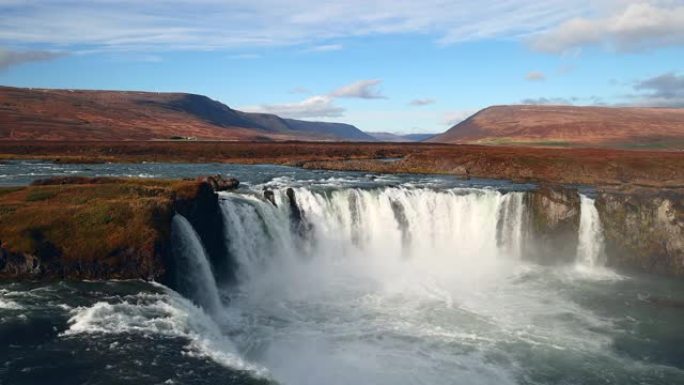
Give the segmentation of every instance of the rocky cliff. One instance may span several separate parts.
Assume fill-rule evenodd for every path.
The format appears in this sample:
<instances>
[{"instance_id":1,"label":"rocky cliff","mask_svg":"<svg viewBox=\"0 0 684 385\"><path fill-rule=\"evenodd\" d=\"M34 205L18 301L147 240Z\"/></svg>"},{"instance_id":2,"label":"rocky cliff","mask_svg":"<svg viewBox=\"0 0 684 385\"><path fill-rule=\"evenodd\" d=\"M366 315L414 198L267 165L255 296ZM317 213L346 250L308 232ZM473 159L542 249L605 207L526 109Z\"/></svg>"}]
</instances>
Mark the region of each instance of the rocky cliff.
<instances>
[{"instance_id":1,"label":"rocky cliff","mask_svg":"<svg viewBox=\"0 0 684 385\"><path fill-rule=\"evenodd\" d=\"M595 203L602 224L607 265L618 270L647 272L675 276L684 276L684 194L679 190L642 189L623 191L613 189L597 191ZM578 232L581 212L579 196L576 189L559 186L546 186L529 193L525 196L527 229L525 253L528 258L541 263L570 263L574 261L578 242Z\"/></svg>"},{"instance_id":2,"label":"rocky cliff","mask_svg":"<svg viewBox=\"0 0 684 385\"><path fill-rule=\"evenodd\" d=\"M162 281L173 286L178 274L170 251L172 215L179 213L188 219L200 237L214 269L230 284L235 269L226 246L224 224L217 190L237 187L238 181L211 177L195 180L172 181L101 178L62 178L36 182L32 187L0 188L0 279L141 279ZM603 226L607 264L613 268L680 276L684 276L684 194L675 190L640 189L631 191L600 190L596 192L596 207ZM543 186L525 195L524 256L538 263L570 264L575 262L581 213L579 193L576 189L559 186ZM294 214L293 224L304 236L309 226L299 212L293 192L287 194Z\"/></svg>"},{"instance_id":3,"label":"rocky cliff","mask_svg":"<svg viewBox=\"0 0 684 385\"><path fill-rule=\"evenodd\" d=\"M635 192L601 192L597 198L596 204L603 226L609 265L622 268L672 275L684 276L684 194L674 192L646 191Z\"/></svg>"},{"instance_id":4,"label":"rocky cliff","mask_svg":"<svg viewBox=\"0 0 684 385\"><path fill-rule=\"evenodd\" d=\"M525 227L530 230L526 238L526 253L527 257L541 263L568 263L574 260L576 253L578 241L578 233L580 217L580 200L577 190L573 189L544 186L525 195L526 216L524 220L528 222Z\"/></svg>"},{"instance_id":5,"label":"rocky cliff","mask_svg":"<svg viewBox=\"0 0 684 385\"><path fill-rule=\"evenodd\" d=\"M169 181L102 178L59 178L34 183L29 187L0 189L0 279L140 279L170 282L173 278L173 261L170 255L170 229L171 219L175 212L181 213L193 224L205 245L214 265L221 269L232 270L227 260L218 200L211 183L205 180L189 181Z\"/></svg>"}]
</instances>

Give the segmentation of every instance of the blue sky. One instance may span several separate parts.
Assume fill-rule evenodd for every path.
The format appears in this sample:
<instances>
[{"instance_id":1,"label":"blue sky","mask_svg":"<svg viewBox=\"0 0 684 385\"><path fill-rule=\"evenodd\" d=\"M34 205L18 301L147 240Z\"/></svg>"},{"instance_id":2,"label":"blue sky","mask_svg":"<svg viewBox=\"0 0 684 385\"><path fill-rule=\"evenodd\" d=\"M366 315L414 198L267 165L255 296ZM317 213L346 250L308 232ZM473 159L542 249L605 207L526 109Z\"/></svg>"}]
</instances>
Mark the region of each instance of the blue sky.
<instances>
[{"instance_id":1,"label":"blue sky","mask_svg":"<svg viewBox=\"0 0 684 385\"><path fill-rule=\"evenodd\" d=\"M206 95L241 110L270 112L288 117L353 123L365 131L414 132L440 132L481 108L497 104L625 105L683 107L684 99L684 1L566 0L535 1L517 0L470 1L460 0L348 0L343 2L324 0L230 0L87 1L67 0L36 1L0 0L0 84L8 86L193 92Z\"/></svg>"}]
</instances>

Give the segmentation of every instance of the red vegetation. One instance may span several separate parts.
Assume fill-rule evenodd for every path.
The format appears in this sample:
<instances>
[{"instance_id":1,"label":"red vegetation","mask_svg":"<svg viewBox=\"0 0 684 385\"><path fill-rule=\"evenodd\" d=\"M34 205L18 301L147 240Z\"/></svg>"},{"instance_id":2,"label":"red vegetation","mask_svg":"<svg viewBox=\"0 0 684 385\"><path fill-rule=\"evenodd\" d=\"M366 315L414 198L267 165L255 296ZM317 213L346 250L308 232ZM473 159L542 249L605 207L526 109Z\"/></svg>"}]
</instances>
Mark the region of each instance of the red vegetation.
<instances>
[{"instance_id":1,"label":"red vegetation","mask_svg":"<svg viewBox=\"0 0 684 385\"><path fill-rule=\"evenodd\" d=\"M434 144L282 142L276 143L232 142L0 142L0 158L39 158L67 162L130 162L153 161L179 162L271 163L313 168L383 172L441 173L464 176L558 183L577 183L601 185L623 185L684 188L684 152L670 151L633 151L606 149L563 149ZM386 158L398 158L394 161L386 161Z\"/></svg>"},{"instance_id":2,"label":"red vegetation","mask_svg":"<svg viewBox=\"0 0 684 385\"><path fill-rule=\"evenodd\" d=\"M647 108L578 107L570 106L496 106L487 108L456 125L446 132L431 139L431 142L498 144L578 145L583 146L669 148L677 148L684 149L684 109Z\"/></svg>"}]
</instances>

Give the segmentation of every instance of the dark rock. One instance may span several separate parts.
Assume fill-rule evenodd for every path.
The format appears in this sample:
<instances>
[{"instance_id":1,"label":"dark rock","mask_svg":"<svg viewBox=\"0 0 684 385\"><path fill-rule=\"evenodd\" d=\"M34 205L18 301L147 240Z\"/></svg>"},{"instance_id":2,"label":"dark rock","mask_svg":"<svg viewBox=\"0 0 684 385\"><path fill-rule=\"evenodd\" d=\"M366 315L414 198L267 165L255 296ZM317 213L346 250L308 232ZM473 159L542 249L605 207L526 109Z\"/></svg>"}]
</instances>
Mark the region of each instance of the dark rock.
<instances>
[{"instance_id":1,"label":"dark rock","mask_svg":"<svg viewBox=\"0 0 684 385\"><path fill-rule=\"evenodd\" d=\"M679 276L684 276L684 194L675 192L671 193L660 191L629 193L604 191L600 193L596 200L596 206L603 226L608 264L619 268Z\"/></svg>"},{"instance_id":2,"label":"dark rock","mask_svg":"<svg viewBox=\"0 0 684 385\"><path fill-rule=\"evenodd\" d=\"M291 213L291 218L292 224L294 231L302 237L306 237L310 231L312 226L305 218L303 214L298 206L296 199L295 192L291 187L286 190L286 195L288 198L289 205Z\"/></svg>"},{"instance_id":3,"label":"dark rock","mask_svg":"<svg viewBox=\"0 0 684 385\"><path fill-rule=\"evenodd\" d=\"M198 177L196 181L208 183L214 191L223 191L232 190L238 188L240 183L236 178L229 177L227 178L219 174L218 175Z\"/></svg>"},{"instance_id":4,"label":"dark rock","mask_svg":"<svg viewBox=\"0 0 684 385\"><path fill-rule=\"evenodd\" d=\"M263 194L264 198L268 201L273 204L273 206L277 207L277 204L275 200L275 196L273 191L272 190L264 189Z\"/></svg>"},{"instance_id":5,"label":"dark rock","mask_svg":"<svg viewBox=\"0 0 684 385\"><path fill-rule=\"evenodd\" d=\"M527 238L532 242L527 242L525 253L527 257L541 263L570 263L575 261L578 242L578 235L580 216L580 198L577 190L556 186L544 186L537 190L530 192L525 195L526 218L528 231Z\"/></svg>"},{"instance_id":6,"label":"dark rock","mask_svg":"<svg viewBox=\"0 0 684 385\"><path fill-rule=\"evenodd\" d=\"M231 258L225 240L225 225L218 197L215 188L210 182L200 183L197 193L188 199L176 199L174 203L174 210L184 216L191 224L199 236L210 260L216 274L218 283L230 283L234 281L235 262ZM174 274L174 267L169 268L170 274ZM168 264L173 264L173 260L169 260ZM169 278L172 282L174 278Z\"/></svg>"}]
</instances>

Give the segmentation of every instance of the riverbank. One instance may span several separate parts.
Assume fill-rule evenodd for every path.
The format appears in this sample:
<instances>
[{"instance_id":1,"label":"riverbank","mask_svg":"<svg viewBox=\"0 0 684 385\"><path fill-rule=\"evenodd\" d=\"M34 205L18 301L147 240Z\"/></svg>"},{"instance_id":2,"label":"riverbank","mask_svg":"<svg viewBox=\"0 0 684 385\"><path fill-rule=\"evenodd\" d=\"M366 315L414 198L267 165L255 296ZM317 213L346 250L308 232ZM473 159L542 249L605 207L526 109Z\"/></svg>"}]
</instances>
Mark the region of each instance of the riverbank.
<instances>
[{"instance_id":1,"label":"riverbank","mask_svg":"<svg viewBox=\"0 0 684 385\"><path fill-rule=\"evenodd\" d=\"M225 179L218 182L209 178L192 178L186 180L143 179L140 178L58 177L33 183L31 186L0 188L0 279L140 279L174 283L174 256L171 254L171 224L174 213L184 215L200 239L215 269L223 271L220 275L230 281L234 271L226 239L226 210L221 204L217 190L237 188L237 180ZM598 232L601 238L597 242L605 246L605 264L621 270L684 276L684 196L676 190L593 188L591 207L596 209L593 221L602 226L591 231ZM524 258L543 264L575 264L584 214L583 196L574 186L542 185L532 189L530 186L501 183L494 188L519 194L514 208L499 203L502 214L517 212L520 245L525 245ZM289 189L290 182L261 185L282 178L283 167L272 171L266 178L241 191L245 197L276 205L274 194L280 194L284 202L279 203L292 208L279 222L290 222L303 237L311 226L300 211L295 191ZM354 183L363 183L364 188L375 186L379 192L399 186L394 181L377 182L374 176L349 175L353 180L364 179L365 182L354 182L349 187L339 186L342 191L356 191ZM345 180L345 173L320 175L321 182L328 186L336 180ZM310 186L314 174L302 177L309 182L298 185L307 194L317 189ZM405 215L401 206L392 205L393 215L401 219ZM475 183L468 190L493 191ZM409 191L417 186L415 181L396 192ZM253 172L264 173L264 167L253 168ZM468 187L468 182L458 187Z\"/></svg>"},{"instance_id":2,"label":"riverbank","mask_svg":"<svg viewBox=\"0 0 684 385\"><path fill-rule=\"evenodd\" d=\"M181 212L196 226L203 237L203 241L218 253L224 253L218 201L210 180L169 180L126 178L106 178L60 177L36 181L32 186L0 188L0 279L75 279L79 280L118 279L172 280L173 259L170 252L171 220L175 213Z\"/></svg>"},{"instance_id":3,"label":"riverbank","mask_svg":"<svg viewBox=\"0 0 684 385\"><path fill-rule=\"evenodd\" d=\"M624 189L639 187L684 190L684 153L671 151L634 151L599 149L570 149L535 147L501 147L415 143L410 144L394 143L236 142L189 142L159 141L152 142L0 142L0 159L41 159L64 163L111 163L167 162L259 164L276 164L318 169L388 173L428 173L511 180L518 182L527 182L608 186Z\"/></svg>"}]
</instances>

